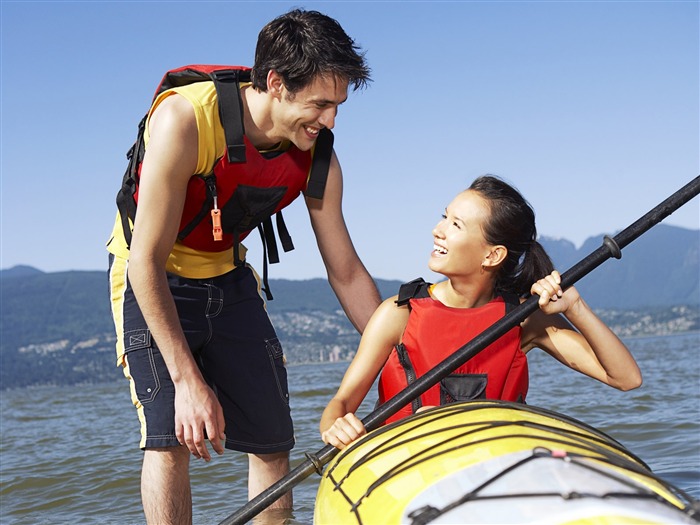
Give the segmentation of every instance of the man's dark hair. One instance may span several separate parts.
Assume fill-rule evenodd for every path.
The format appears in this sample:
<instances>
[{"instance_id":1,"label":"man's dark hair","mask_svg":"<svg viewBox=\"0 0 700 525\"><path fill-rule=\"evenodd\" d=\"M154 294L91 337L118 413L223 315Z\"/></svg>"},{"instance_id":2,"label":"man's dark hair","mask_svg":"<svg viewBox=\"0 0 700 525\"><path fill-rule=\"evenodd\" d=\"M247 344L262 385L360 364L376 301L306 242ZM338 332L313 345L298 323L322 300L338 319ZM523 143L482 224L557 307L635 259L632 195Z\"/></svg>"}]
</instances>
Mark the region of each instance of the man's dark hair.
<instances>
[{"instance_id":1,"label":"man's dark hair","mask_svg":"<svg viewBox=\"0 0 700 525\"><path fill-rule=\"evenodd\" d=\"M252 81L255 88L263 92L267 91L267 75L270 70L275 70L281 77L286 88L293 94L306 87L321 75L331 75L347 80L354 90L365 87L371 81L370 70L365 61L364 53L346 33L337 21L319 12L295 9L269 22L259 33L255 56L255 63L252 69Z\"/></svg>"}]
</instances>

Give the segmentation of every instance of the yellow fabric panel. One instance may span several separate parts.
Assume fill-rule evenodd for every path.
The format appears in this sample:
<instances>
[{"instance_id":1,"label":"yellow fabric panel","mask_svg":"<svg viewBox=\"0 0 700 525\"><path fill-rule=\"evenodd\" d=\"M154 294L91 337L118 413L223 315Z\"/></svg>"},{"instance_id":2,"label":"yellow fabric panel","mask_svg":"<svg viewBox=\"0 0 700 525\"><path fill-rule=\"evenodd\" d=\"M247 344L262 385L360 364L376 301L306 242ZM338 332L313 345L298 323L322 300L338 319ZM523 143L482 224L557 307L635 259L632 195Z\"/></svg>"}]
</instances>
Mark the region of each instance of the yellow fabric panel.
<instances>
[{"instance_id":1,"label":"yellow fabric panel","mask_svg":"<svg viewBox=\"0 0 700 525\"><path fill-rule=\"evenodd\" d=\"M117 361L118 366L123 365L124 343L123 335L124 333L123 327L124 323L123 312L125 291L127 287L126 276L128 265L128 260L116 256L110 268L109 278L111 305L111 309L117 337L116 345Z\"/></svg>"},{"instance_id":2,"label":"yellow fabric panel","mask_svg":"<svg viewBox=\"0 0 700 525\"><path fill-rule=\"evenodd\" d=\"M198 142L199 146L197 169L198 174L208 174L225 150L225 136L218 114L218 104L213 82L198 82L186 86L175 88L162 93L157 97L149 113L149 118L155 108L167 97L177 93L190 101L194 110L199 132ZM176 242L166 264L166 271L189 278L208 278L224 274L234 268L232 250L217 252L202 252L187 247L180 243ZM120 217L118 211L107 248L109 252L124 259L128 259L129 253L123 233ZM243 261L247 251L244 245L240 245L239 256ZM147 122L144 137L146 145L149 139Z\"/></svg>"},{"instance_id":3,"label":"yellow fabric panel","mask_svg":"<svg viewBox=\"0 0 700 525\"><path fill-rule=\"evenodd\" d=\"M160 94L156 99L149 113L144 135L144 140L147 147L149 140L149 128L150 116L159 105L168 97L176 93L187 99L191 104L194 110L198 129L198 145L199 149L196 173L204 175L210 173L218 159L222 156L226 146L225 141L224 131L219 118L218 109L218 100L213 82L208 81L204 82L198 82L184 86L171 89Z\"/></svg>"}]
</instances>

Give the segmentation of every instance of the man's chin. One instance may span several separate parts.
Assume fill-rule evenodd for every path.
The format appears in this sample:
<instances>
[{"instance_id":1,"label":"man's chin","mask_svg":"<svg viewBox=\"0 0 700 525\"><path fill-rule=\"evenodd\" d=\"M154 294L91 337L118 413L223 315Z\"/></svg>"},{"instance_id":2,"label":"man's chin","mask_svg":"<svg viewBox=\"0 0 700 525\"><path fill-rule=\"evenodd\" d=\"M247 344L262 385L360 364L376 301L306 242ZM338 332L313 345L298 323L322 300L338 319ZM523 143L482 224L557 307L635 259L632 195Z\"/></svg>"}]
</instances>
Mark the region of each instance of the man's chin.
<instances>
[{"instance_id":1,"label":"man's chin","mask_svg":"<svg viewBox=\"0 0 700 525\"><path fill-rule=\"evenodd\" d=\"M298 150L306 152L311 150L315 144L315 140L316 139L312 140L306 137L301 140L293 140L292 142Z\"/></svg>"}]
</instances>

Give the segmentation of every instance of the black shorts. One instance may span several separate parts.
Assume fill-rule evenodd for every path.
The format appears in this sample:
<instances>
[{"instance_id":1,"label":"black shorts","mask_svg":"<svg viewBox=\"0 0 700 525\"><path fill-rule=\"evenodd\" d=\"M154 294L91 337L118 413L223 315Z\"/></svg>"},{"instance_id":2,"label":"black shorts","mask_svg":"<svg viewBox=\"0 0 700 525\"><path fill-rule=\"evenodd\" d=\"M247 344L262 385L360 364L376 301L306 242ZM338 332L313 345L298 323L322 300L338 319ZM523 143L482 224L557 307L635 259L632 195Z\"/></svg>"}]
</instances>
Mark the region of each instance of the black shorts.
<instances>
[{"instance_id":1,"label":"black shorts","mask_svg":"<svg viewBox=\"0 0 700 525\"><path fill-rule=\"evenodd\" d=\"M168 274L168 281L188 343L203 376L216 394L223 408L225 420L226 448L249 453L261 454L288 451L294 446L293 426L290 412L287 377L282 348L267 314L260 290L257 275L245 264L222 276L208 279L190 279ZM174 427L174 387L156 342L151 336L127 280L118 276L120 270L126 275L127 262L116 257L110 267L113 312L118 335L118 354L123 353L122 363L126 377L130 380L132 397L141 421L141 448L179 446Z\"/></svg>"}]
</instances>

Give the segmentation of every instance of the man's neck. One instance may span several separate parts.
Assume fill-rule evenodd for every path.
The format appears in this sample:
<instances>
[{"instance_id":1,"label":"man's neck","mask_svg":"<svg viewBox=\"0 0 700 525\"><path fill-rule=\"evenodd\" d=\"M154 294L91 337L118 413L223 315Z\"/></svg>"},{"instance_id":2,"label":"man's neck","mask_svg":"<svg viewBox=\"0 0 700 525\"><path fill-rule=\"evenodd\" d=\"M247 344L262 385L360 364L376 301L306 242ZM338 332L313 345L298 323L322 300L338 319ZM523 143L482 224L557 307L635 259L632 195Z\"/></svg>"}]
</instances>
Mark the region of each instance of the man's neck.
<instances>
[{"instance_id":1,"label":"man's neck","mask_svg":"<svg viewBox=\"0 0 700 525\"><path fill-rule=\"evenodd\" d=\"M281 141L272 136L273 126L271 116L271 105L272 101L268 93L258 91L251 85L245 87L241 90L243 110L243 118L246 136L255 147L260 150L273 149Z\"/></svg>"}]
</instances>

